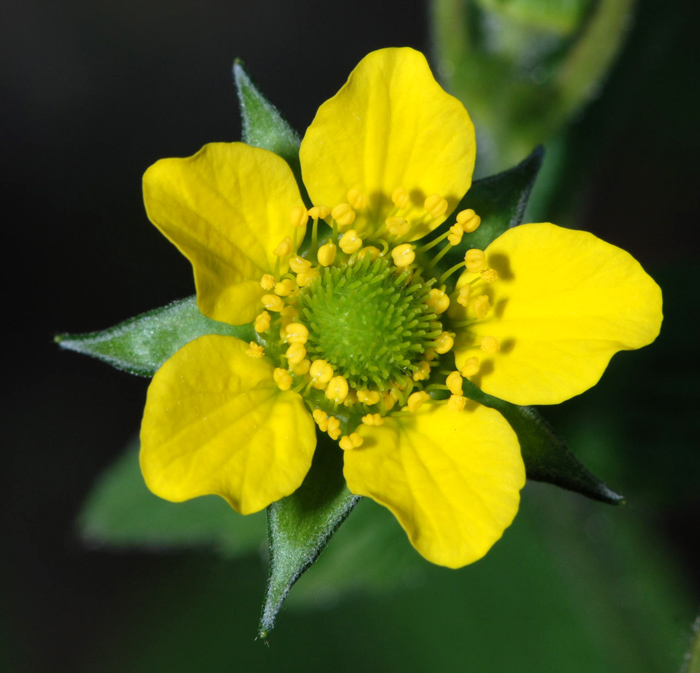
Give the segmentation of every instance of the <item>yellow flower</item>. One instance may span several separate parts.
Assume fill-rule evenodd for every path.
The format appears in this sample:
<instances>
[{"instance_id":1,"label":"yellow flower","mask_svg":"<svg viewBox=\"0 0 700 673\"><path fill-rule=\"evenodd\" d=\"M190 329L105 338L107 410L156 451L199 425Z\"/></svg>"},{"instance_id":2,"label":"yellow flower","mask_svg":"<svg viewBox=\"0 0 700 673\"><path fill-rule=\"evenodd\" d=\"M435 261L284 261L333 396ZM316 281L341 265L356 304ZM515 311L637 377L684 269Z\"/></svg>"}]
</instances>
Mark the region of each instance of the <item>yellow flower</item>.
<instances>
[{"instance_id":1,"label":"yellow flower","mask_svg":"<svg viewBox=\"0 0 700 673\"><path fill-rule=\"evenodd\" d=\"M516 436L501 414L459 396L460 376L469 377L486 392L519 404L548 404L563 401L595 384L614 352L640 347L654 340L661 322L661 292L630 255L588 234L545 224L524 225L508 231L482 252L468 254L458 281L434 277L419 240L446 221L470 186L475 154L474 128L464 107L435 83L424 56L410 49L384 49L364 57L338 94L322 105L301 143L300 156L303 178L313 206L307 210L288 164L273 153L239 143L208 145L191 158L159 160L144 176L144 193L149 218L193 264L199 308L207 317L237 325L256 322L256 343L223 336L203 336L179 350L156 374L149 389L141 434L143 475L152 492L175 502L215 492L243 514L254 512L297 490L311 465L318 430L341 442L348 489L390 508L421 555L436 563L455 568L480 559L500 537L517 512L525 472ZM463 211L456 220L465 232L474 231L480 220L472 211ZM311 246L303 247L307 212L312 222ZM453 227L444 235L459 243Z\"/></svg>"}]
</instances>

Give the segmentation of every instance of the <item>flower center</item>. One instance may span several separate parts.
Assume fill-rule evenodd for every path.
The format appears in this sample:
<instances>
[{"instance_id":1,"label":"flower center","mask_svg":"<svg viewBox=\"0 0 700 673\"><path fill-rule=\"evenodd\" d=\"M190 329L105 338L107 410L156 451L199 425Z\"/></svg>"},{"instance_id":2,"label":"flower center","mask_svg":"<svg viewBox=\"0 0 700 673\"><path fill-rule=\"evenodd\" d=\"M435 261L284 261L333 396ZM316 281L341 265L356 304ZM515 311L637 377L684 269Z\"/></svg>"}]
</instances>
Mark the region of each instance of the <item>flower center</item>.
<instances>
[{"instance_id":1,"label":"flower center","mask_svg":"<svg viewBox=\"0 0 700 673\"><path fill-rule=\"evenodd\" d=\"M384 258L374 260L366 257L340 266L324 268L316 279L301 291L299 299L300 317L309 330L306 350L312 359L324 359L356 389L369 387L384 391L389 385L405 382L412 377L427 350L441 334L442 328L433 309L428 304L430 289L434 281L424 282L419 274L408 270L400 271Z\"/></svg>"}]
</instances>

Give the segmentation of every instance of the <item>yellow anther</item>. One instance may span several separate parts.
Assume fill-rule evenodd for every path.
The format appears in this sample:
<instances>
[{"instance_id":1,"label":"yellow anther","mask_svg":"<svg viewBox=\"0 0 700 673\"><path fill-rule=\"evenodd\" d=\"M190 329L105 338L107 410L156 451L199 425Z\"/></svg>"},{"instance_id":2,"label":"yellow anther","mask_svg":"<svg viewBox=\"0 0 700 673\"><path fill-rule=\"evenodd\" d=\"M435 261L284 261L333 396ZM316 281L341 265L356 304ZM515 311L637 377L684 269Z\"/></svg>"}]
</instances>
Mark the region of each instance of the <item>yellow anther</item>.
<instances>
[{"instance_id":1,"label":"yellow anther","mask_svg":"<svg viewBox=\"0 0 700 673\"><path fill-rule=\"evenodd\" d=\"M433 348L429 348L423 353L423 357L426 361L430 362L436 358L437 357L437 353L435 349Z\"/></svg>"},{"instance_id":2,"label":"yellow anther","mask_svg":"<svg viewBox=\"0 0 700 673\"><path fill-rule=\"evenodd\" d=\"M305 287L309 285L318 277L319 273L319 268L314 267L306 271L298 273L296 279L299 287Z\"/></svg>"},{"instance_id":3,"label":"yellow anther","mask_svg":"<svg viewBox=\"0 0 700 673\"><path fill-rule=\"evenodd\" d=\"M415 413L429 398L429 394L424 391L418 391L410 395L407 401L407 405L408 409L411 413Z\"/></svg>"},{"instance_id":4,"label":"yellow anther","mask_svg":"<svg viewBox=\"0 0 700 673\"><path fill-rule=\"evenodd\" d=\"M368 197L360 190L356 188L351 188L347 193L347 199L349 204L356 210L362 210L366 208L368 204Z\"/></svg>"},{"instance_id":5,"label":"yellow anther","mask_svg":"<svg viewBox=\"0 0 700 673\"><path fill-rule=\"evenodd\" d=\"M309 216L315 219L323 219L327 218L331 211L329 207L325 205L318 205L311 208L308 212Z\"/></svg>"},{"instance_id":6,"label":"yellow anther","mask_svg":"<svg viewBox=\"0 0 700 673\"><path fill-rule=\"evenodd\" d=\"M487 314L490 308L490 303L489 299L487 295L480 295L474 299L473 308L474 316L480 320L484 318Z\"/></svg>"},{"instance_id":7,"label":"yellow anther","mask_svg":"<svg viewBox=\"0 0 700 673\"><path fill-rule=\"evenodd\" d=\"M321 431L325 432L328 428L328 416L325 412L320 409L315 409L312 413L313 418L321 430Z\"/></svg>"},{"instance_id":8,"label":"yellow anther","mask_svg":"<svg viewBox=\"0 0 700 673\"><path fill-rule=\"evenodd\" d=\"M254 328L256 332L260 333L266 331L270 326L271 319L270 314L266 311L264 311L255 318L254 324Z\"/></svg>"},{"instance_id":9,"label":"yellow anther","mask_svg":"<svg viewBox=\"0 0 700 673\"><path fill-rule=\"evenodd\" d=\"M322 266L327 267L331 265L334 261L336 257L337 251L336 246L332 243L327 243L320 247L317 253L317 257L318 261Z\"/></svg>"},{"instance_id":10,"label":"yellow anther","mask_svg":"<svg viewBox=\"0 0 700 673\"><path fill-rule=\"evenodd\" d=\"M450 226L450 232L447 237L448 241L452 246L456 246L461 242L463 234L464 233L462 227L458 223Z\"/></svg>"},{"instance_id":11,"label":"yellow anther","mask_svg":"<svg viewBox=\"0 0 700 673\"><path fill-rule=\"evenodd\" d=\"M332 218L336 221L339 226L349 226L355 221L356 214L352 207L349 203L341 203L333 207L330 213Z\"/></svg>"},{"instance_id":12,"label":"yellow anther","mask_svg":"<svg viewBox=\"0 0 700 673\"><path fill-rule=\"evenodd\" d=\"M402 244L392 249L391 254L393 258L395 265L400 268L406 267L413 263L415 259L415 253L413 250L413 246L409 244Z\"/></svg>"},{"instance_id":13,"label":"yellow anther","mask_svg":"<svg viewBox=\"0 0 700 673\"><path fill-rule=\"evenodd\" d=\"M495 337L487 336L482 339L480 346L480 349L486 354L490 355L495 353L499 351L500 347L498 341Z\"/></svg>"},{"instance_id":14,"label":"yellow anther","mask_svg":"<svg viewBox=\"0 0 700 673\"><path fill-rule=\"evenodd\" d=\"M309 332L306 326L297 322L292 322L286 326L286 335L288 343L297 343L304 344L308 341Z\"/></svg>"},{"instance_id":15,"label":"yellow anther","mask_svg":"<svg viewBox=\"0 0 700 673\"><path fill-rule=\"evenodd\" d=\"M471 233L477 229L481 222L481 218L471 209L466 209L458 213L456 218L465 233Z\"/></svg>"},{"instance_id":16,"label":"yellow anther","mask_svg":"<svg viewBox=\"0 0 700 673\"><path fill-rule=\"evenodd\" d=\"M389 392L384 392L383 399L384 407L388 413L391 409L395 406L396 400Z\"/></svg>"},{"instance_id":17,"label":"yellow anther","mask_svg":"<svg viewBox=\"0 0 700 673\"><path fill-rule=\"evenodd\" d=\"M263 347L255 342L250 341L248 349L247 347L246 351L246 355L250 357L257 358L261 358L264 356L265 352Z\"/></svg>"},{"instance_id":18,"label":"yellow anther","mask_svg":"<svg viewBox=\"0 0 700 673\"><path fill-rule=\"evenodd\" d=\"M435 350L438 354L442 354L446 353L451 350L454 344L454 338L449 332L443 332L436 340L437 346L436 344Z\"/></svg>"},{"instance_id":19,"label":"yellow anther","mask_svg":"<svg viewBox=\"0 0 700 673\"><path fill-rule=\"evenodd\" d=\"M355 230L349 230L340 237L339 246L344 253L351 254L355 252L361 248L363 242Z\"/></svg>"},{"instance_id":20,"label":"yellow anther","mask_svg":"<svg viewBox=\"0 0 700 673\"><path fill-rule=\"evenodd\" d=\"M441 314L448 309L450 302L448 295L444 291L434 288L430 290L426 303L429 307L434 310L436 314Z\"/></svg>"},{"instance_id":21,"label":"yellow anther","mask_svg":"<svg viewBox=\"0 0 700 673\"><path fill-rule=\"evenodd\" d=\"M391 199L395 206L400 210L404 209L408 205L409 199L409 194L407 190L403 187L397 187L392 193Z\"/></svg>"},{"instance_id":22,"label":"yellow anther","mask_svg":"<svg viewBox=\"0 0 700 673\"><path fill-rule=\"evenodd\" d=\"M351 406L357 403L357 395L355 390L354 389L350 389L348 395L345 400L343 404L346 406Z\"/></svg>"},{"instance_id":23,"label":"yellow anther","mask_svg":"<svg viewBox=\"0 0 700 673\"><path fill-rule=\"evenodd\" d=\"M273 294L267 294L263 296L261 301L267 310L275 312L279 312L283 309L285 305L283 299L277 295Z\"/></svg>"},{"instance_id":24,"label":"yellow anther","mask_svg":"<svg viewBox=\"0 0 700 673\"><path fill-rule=\"evenodd\" d=\"M275 286L275 277L271 274L264 274L260 282L261 287L265 290L268 291L272 290Z\"/></svg>"},{"instance_id":25,"label":"yellow anther","mask_svg":"<svg viewBox=\"0 0 700 673\"><path fill-rule=\"evenodd\" d=\"M298 364L302 362L306 356L306 349L302 343L292 343L287 350L285 354L290 365L294 365Z\"/></svg>"},{"instance_id":26,"label":"yellow anther","mask_svg":"<svg viewBox=\"0 0 700 673\"><path fill-rule=\"evenodd\" d=\"M287 278L275 284L274 291L276 295L284 297L288 296L298 288L294 280Z\"/></svg>"},{"instance_id":27,"label":"yellow anther","mask_svg":"<svg viewBox=\"0 0 700 673\"><path fill-rule=\"evenodd\" d=\"M299 256L296 256L290 259L289 264L290 269L295 273L300 273L308 271L311 267L311 262Z\"/></svg>"},{"instance_id":28,"label":"yellow anther","mask_svg":"<svg viewBox=\"0 0 700 673\"><path fill-rule=\"evenodd\" d=\"M381 254L380 250L374 246L367 246L359 251L358 256L359 259L365 259L363 258L368 257L373 261L377 259Z\"/></svg>"},{"instance_id":29,"label":"yellow anther","mask_svg":"<svg viewBox=\"0 0 700 673\"><path fill-rule=\"evenodd\" d=\"M449 374L446 380L446 384L448 388L453 395L462 395L463 391L463 380L461 375L459 371L454 371L450 374Z\"/></svg>"},{"instance_id":30,"label":"yellow anther","mask_svg":"<svg viewBox=\"0 0 700 673\"><path fill-rule=\"evenodd\" d=\"M292 377L286 369L280 368L275 368L273 374L273 378L279 389L284 391L290 389L292 385L293 381Z\"/></svg>"},{"instance_id":31,"label":"yellow anther","mask_svg":"<svg viewBox=\"0 0 700 673\"><path fill-rule=\"evenodd\" d=\"M418 381L425 380L430 374L430 363L426 361L422 361L417 364L418 369L414 373L412 377L414 381Z\"/></svg>"},{"instance_id":32,"label":"yellow anther","mask_svg":"<svg viewBox=\"0 0 700 673\"><path fill-rule=\"evenodd\" d=\"M305 358L301 362L297 364L292 366L292 371L293 369L294 374L299 376L307 374L310 368L310 364L311 364L310 360Z\"/></svg>"},{"instance_id":33,"label":"yellow anther","mask_svg":"<svg viewBox=\"0 0 700 673\"><path fill-rule=\"evenodd\" d=\"M333 375L333 370L330 364L326 360L320 359L312 362L309 371L309 373L312 379L314 387L321 389L324 389L332 377Z\"/></svg>"},{"instance_id":34,"label":"yellow anther","mask_svg":"<svg viewBox=\"0 0 700 673\"><path fill-rule=\"evenodd\" d=\"M498 272L494 269L484 269L481 273L481 278L484 282L491 283L497 281L499 277Z\"/></svg>"},{"instance_id":35,"label":"yellow anther","mask_svg":"<svg viewBox=\"0 0 700 673\"><path fill-rule=\"evenodd\" d=\"M361 390L357 390L357 397L359 402L369 405L373 405L379 402L380 398L380 393L377 391L372 391L363 389Z\"/></svg>"},{"instance_id":36,"label":"yellow anther","mask_svg":"<svg viewBox=\"0 0 700 673\"><path fill-rule=\"evenodd\" d=\"M299 312L294 306L286 305L281 312L281 316L286 319L293 319L299 317ZM287 324L289 324L290 320Z\"/></svg>"},{"instance_id":37,"label":"yellow anther","mask_svg":"<svg viewBox=\"0 0 700 673\"><path fill-rule=\"evenodd\" d=\"M344 450L351 450L355 448L359 448L363 442L363 438L357 433L353 433L350 435L344 436L340 439L339 444L340 448Z\"/></svg>"},{"instance_id":38,"label":"yellow anther","mask_svg":"<svg viewBox=\"0 0 700 673\"><path fill-rule=\"evenodd\" d=\"M424 202L424 209L433 217L440 217L446 213L448 206L448 201L438 194L434 194L427 197Z\"/></svg>"},{"instance_id":39,"label":"yellow anther","mask_svg":"<svg viewBox=\"0 0 700 673\"><path fill-rule=\"evenodd\" d=\"M290 255L292 253L293 245L291 238L287 236L284 238L273 252L274 256L283 257Z\"/></svg>"},{"instance_id":40,"label":"yellow anther","mask_svg":"<svg viewBox=\"0 0 700 673\"><path fill-rule=\"evenodd\" d=\"M336 417L330 416L328 420L327 434L333 439L338 439L341 434L340 425L340 421Z\"/></svg>"},{"instance_id":41,"label":"yellow anther","mask_svg":"<svg viewBox=\"0 0 700 673\"><path fill-rule=\"evenodd\" d=\"M295 227L301 227L306 225L309 216L308 212L305 207L301 206L296 206L291 209L290 216L290 224Z\"/></svg>"},{"instance_id":42,"label":"yellow anther","mask_svg":"<svg viewBox=\"0 0 700 673\"><path fill-rule=\"evenodd\" d=\"M331 378L326 389L325 394L326 398L337 403L342 403L347 397L349 390L348 383L344 376L341 375Z\"/></svg>"},{"instance_id":43,"label":"yellow anther","mask_svg":"<svg viewBox=\"0 0 700 673\"><path fill-rule=\"evenodd\" d=\"M476 249L469 249L465 255L464 260L468 271L474 273L479 273L486 268L486 261L485 254L482 250Z\"/></svg>"},{"instance_id":44,"label":"yellow anther","mask_svg":"<svg viewBox=\"0 0 700 673\"><path fill-rule=\"evenodd\" d=\"M466 378L471 377L477 374L479 370L480 366L480 362L478 357L469 357L465 362L460 371L461 375Z\"/></svg>"},{"instance_id":45,"label":"yellow anther","mask_svg":"<svg viewBox=\"0 0 700 673\"><path fill-rule=\"evenodd\" d=\"M447 405L448 409L455 411L461 411L464 409L466 402L466 398L461 395L453 394L449 399Z\"/></svg>"},{"instance_id":46,"label":"yellow anther","mask_svg":"<svg viewBox=\"0 0 700 673\"><path fill-rule=\"evenodd\" d=\"M400 217L393 216L386 218L385 223L390 234L397 236L402 236L409 232L410 226L408 220Z\"/></svg>"},{"instance_id":47,"label":"yellow anther","mask_svg":"<svg viewBox=\"0 0 700 673\"><path fill-rule=\"evenodd\" d=\"M464 307L467 307L470 300L471 294L471 285L468 283L460 288L457 299L457 303Z\"/></svg>"},{"instance_id":48,"label":"yellow anther","mask_svg":"<svg viewBox=\"0 0 700 673\"><path fill-rule=\"evenodd\" d=\"M376 413L377 414L369 414L362 417L362 421L365 425L372 426L381 426L384 422L384 418L380 414Z\"/></svg>"}]
</instances>

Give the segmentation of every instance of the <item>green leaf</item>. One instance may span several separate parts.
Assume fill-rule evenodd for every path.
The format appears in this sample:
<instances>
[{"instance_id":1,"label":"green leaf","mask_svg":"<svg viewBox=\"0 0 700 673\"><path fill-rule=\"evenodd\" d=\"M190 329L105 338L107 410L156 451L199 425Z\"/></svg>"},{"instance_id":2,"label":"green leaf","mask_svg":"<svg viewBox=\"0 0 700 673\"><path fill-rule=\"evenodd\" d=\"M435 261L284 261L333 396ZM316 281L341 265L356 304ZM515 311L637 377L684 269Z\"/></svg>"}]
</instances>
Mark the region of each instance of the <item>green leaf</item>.
<instances>
[{"instance_id":1,"label":"green leaf","mask_svg":"<svg viewBox=\"0 0 700 673\"><path fill-rule=\"evenodd\" d=\"M328 543L331 537L351 512L360 498L348 492L342 472L343 458L337 443L318 431L318 444L312 466L301 487L294 494L268 506L268 536L270 552L270 568L267 589L259 629L259 637L266 639L272 629L283 602L293 585L306 569L311 566Z\"/></svg>"},{"instance_id":2,"label":"green leaf","mask_svg":"<svg viewBox=\"0 0 700 673\"><path fill-rule=\"evenodd\" d=\"M483 393L476 385L464 379L464 395L486 406L496 409L506 418L517 435L520 443L528 479L547 482L609 504L624 504L624 498L613 491L587 469L575 456L555 433L549 424L534 408L515 405Z\"/></svg>"},{"instance_id":3,"label":"green leaf","mask_svg":"<svg viewBox=\"0 0 700 673\"><path fill-rule=\"evenodd\" d=\"M242 140L249 145L269 150L281 157L289 164L302 191L302 196L305 196L301 174L299 155L300 137L282 116L276 107L267 100L251 80L241 60L234 61L233 74L239 100L242 129Z\"/></svg>"},{"instance_id":4,"label":"green leaf","mask_svg":"<svg viewBox=\"0 0 700 673\"><path fill-rule=\"evenodd\" d=\"M455 214L465 209L472 208L481 218L481 224L474 232L464 235L460 244L450 249L435 267L437 275L463 261L466 251L472 248L484 249L499 236L509 229L521 224L529 198L544 157L544 148L538 147L523 161L512 169L474 182L469 190L455 210ZM426 243L444 233L450 222L450 221L425 238ZM434 250L427 254L434 255Z\"/></svg>"},{"instance_id":5,"label":"green leaf","mask_svg":"<svg viewBox=\"0 0 700 673\"><path fill-rule=\"evenodd\" d=\"M201 314L196 303L196 297L192 296L137 316L104 331L81 334L62 334L55 337L55 341L61 348L93 356L115 367L137 375L150 377L178 350L191 341L201 336L209 334L229 335L248 341L255 339L255 332L251 325L234 326L212 320Z\"/></svg>"},{"instance_id":6,"label":"green leaf","mask_svg":"<svg viewBox=\"0 0 700 673\"><path fill-rule=\"evenodd\" d=\"M109 467L93 487L78 518L78 527L81 537L92 546L165 550L201 547L212 549L229 558L259 551L265 536L265 521L262 513L246 516L239 515L219 496L207 496L180 503L171 503L152 494L144 484L139 465L139 443L135 440L113 465Z\"/></svg>"}]
</instances>

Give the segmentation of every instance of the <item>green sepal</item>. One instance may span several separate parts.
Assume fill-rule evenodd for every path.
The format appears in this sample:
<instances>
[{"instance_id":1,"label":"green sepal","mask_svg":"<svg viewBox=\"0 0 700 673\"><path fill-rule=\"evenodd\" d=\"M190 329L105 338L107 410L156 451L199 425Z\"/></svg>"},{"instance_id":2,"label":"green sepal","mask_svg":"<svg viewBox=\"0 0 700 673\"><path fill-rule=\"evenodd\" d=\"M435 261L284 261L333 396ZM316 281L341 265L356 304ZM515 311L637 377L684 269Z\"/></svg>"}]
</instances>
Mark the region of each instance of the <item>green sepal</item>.
<instances>
[{"instance_id":1,"label":"green sepal","mask_svg":"<svg viewBox=\"0 0 700 673\"><path fill-rule=\"evenodd\" d=\"M298 134L283 117L276 107L262 94L252 81L240 59L236 59L233 66L233 75L238 96L242 126L242 139L245 144L271 151L284 159L290 166L304 199L308 200L302 179L299 156L300 138Z\"/></svg>"},{"instance_id":2,"label":"green sepal","mask_svg":"<svg viewBox=\"0 0 700 673\"><path fill-rule=\"evenodd\" d=\"M450 249L435 267L436 276L464 260L465 253L471 248L484 249L499 236L509 229L522 223L528 200L544 158L544 147L538 147L521 163L506 171L474 182L455 210L454 215L465 209L473 209L481 219L481 224L474 232L463 235L461 243ZM454 221L454 216L424 239L426 243L444 233L446 228ZM428 252L431 257L435 255L436 247ZM455 274L451 278L453 284L459 274Z\"/></svg>"},{"instance_id":3,"label":"green sepal","mask_svg":"<svg viewBox=\"0 0 700 673\"><path fill-rule=\"evenodd\" d=\"M267 639L282 605L292 586L304 572L314 563L333 535L350 513L360 498L347 489L342 471L343 457L337 443L319 431L317 447L312 466L300 488L294 493L268 507L268 538L270 554L268 583L259 628L259 638Z\"/></svg>"},{"instance_id":4,"label":"green sepal","mask_svg":"<svg viewBox=\"0 0 700 673\"><path fill-rule=\"evenodd\" d=\"M106 330L81 334L62 334L55 337L55 341L61 348L85 354L99 359L117 368L136 375L151 377L177 351L191 341L201 336L210 334L227 335L250 341L257 337L251 324L234 326L209 319L200 313L196 303L196 297L192 296L134 317Z\"/></svg>"},{"instance_id":5,"label":"green sepal","mask_svg":"<svg viewBox=\"0 0 700 673\"><path fill-rule=\"evenodd\" d=\"M465 379L463 383L463 388L465 396L498 411L504 416L518 436L528 479L550 483L596 500L615 505L624 504L624 497L616 493L588 470L576 457L535 408L512 404L482 392L476 385Z\"/></svg>"},{"instance_id":6,"label":"green sepal","mask_svg":"<svg viewBox=\"0 0 700 673\"><path fill-rule=\"evenodd\" d=\"M146 487L139 466L139 441L130 444L122 455L106 470L93 487L78 517L77 526L79 535L90 547L131 548L163 551L176 549L203 548L213 550L225 557L231 558L257 552L263 543L265 536L265 520L262 513L246 516L237 515L223 499L214 495L206 496L175 504L155 496Z\"/></svg>"}]
</instances>

